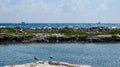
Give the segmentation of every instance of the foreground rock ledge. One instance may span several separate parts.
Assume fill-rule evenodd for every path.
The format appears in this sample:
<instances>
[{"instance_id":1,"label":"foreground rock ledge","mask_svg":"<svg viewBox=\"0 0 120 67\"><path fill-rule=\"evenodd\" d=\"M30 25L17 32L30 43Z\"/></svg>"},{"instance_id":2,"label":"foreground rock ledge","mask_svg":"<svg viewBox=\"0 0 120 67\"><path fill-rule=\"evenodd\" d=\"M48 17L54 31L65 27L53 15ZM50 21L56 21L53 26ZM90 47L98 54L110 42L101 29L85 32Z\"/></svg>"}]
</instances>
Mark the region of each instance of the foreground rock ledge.
<instances>
[{"instance_id":1,"label":"foreground rock ledge","mask_svg":"<svg viewBox=\"0 0 120 67\"><path fill-rule=\"evenodd\" d=\"M38 61L40 62L30 63L18 65L14 65L6 66L3 67L92 67L89 65L76 65L63 62L59 62L51 61L53 62L48 62Z\"/></svg>"}]
</instances>

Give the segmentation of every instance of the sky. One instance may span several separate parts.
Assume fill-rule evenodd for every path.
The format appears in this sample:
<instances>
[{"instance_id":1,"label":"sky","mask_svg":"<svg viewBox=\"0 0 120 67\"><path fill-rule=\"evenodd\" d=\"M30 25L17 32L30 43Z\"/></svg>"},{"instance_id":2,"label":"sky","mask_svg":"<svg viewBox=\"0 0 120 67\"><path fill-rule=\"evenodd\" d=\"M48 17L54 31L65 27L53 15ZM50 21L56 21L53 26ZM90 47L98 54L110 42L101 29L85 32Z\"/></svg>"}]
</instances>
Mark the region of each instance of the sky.
<instances>
[{"instance_id":1,"label":"sky","mask_svg":"<svg viewBox=\"0 0 120 67\"><path fill-rule=\"evenodd\" d=\"M25 22L32 23L90 23L95 22L95 23L99 22L106 23L120 23L120 0L0 0L0 23L19 23L23 21Z\"/></svg>"}]
</instances>

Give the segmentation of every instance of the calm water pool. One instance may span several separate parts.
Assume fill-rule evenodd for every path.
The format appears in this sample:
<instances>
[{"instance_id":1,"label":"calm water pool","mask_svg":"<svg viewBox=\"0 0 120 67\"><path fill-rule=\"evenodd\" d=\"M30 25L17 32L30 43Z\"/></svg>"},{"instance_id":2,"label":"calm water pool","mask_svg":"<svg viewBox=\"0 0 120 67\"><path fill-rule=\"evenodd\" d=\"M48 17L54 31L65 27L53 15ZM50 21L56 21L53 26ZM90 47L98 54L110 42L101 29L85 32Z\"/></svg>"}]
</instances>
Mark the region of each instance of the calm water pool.
<instances>
[{"instance_id":1,"label":"calm water pool","mask_svg":"<svg viewBox=\"0 0 120 67\"><path fill-rule=\"evenodd\" d=\"M34 43L30 44L14 44L0 45L0 67L5 66L3 65L20 64L34 62L34 61L33 57L36 56L40 59L38 60L46 61L50 61L49 56L53 56L55 57L55 61L60 61L76 64L84 64L91 65L93 67L120 67L120 43L104 44L106 43L63 43L47 44Z\"/></svg>"}]
</instances>

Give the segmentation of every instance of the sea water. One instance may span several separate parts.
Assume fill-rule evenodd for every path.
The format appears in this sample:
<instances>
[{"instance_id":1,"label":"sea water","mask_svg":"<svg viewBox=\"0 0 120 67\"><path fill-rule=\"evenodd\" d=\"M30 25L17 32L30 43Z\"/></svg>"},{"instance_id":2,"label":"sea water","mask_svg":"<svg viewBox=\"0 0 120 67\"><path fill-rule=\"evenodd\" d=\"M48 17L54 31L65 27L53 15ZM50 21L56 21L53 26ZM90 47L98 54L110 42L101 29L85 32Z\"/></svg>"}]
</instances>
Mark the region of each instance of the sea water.
<instances>
[{"instance_id":1,"label":"sea water","mask_svg":"<svg viewBox=\"0 0 120 67\"><path fill-rule=\"evenodd\" d=\"M74 64L78 64L91 65L93 67L120 67L120 43L111 43L113 44L107 43L53 43L49 44L41 43L32 43L28 44L1 44L0 47L0 67L4 66L4 65L21 64L35 62L34 57L35 55L39 60L40 61L50 61L49 57L52 56L55 58L54 61L66 62Z\"/></svg>"},{"instance_id":2,"label":"sea water","mask_svg":"<svg viewBox=\"0 0 120 67\"><path fill-rule=\"evenodd\" d=\"M50 27L57 28L62 28L66 27L73 28L84 28L97 27L115 27L120 28L120 24L118 23L100 23L102 24L94 23L24 23L26 24L18 23L0 23L0 26L5 27L14 27L27 28L52 28Z\"/></svg>"}]
</instances>

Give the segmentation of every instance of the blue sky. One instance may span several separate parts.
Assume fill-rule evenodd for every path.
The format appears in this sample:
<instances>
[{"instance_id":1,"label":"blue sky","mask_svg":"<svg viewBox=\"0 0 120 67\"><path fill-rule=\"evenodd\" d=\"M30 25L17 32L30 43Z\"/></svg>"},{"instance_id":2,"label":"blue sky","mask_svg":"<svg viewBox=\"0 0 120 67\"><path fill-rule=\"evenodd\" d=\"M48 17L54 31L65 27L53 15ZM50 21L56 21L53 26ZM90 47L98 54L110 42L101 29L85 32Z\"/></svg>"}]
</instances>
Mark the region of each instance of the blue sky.
<instances>
[{"instance_id":1,"label":"blue sky","mask_svg":"<svg viewBox=\"0 0 120 67\"><path fill-rule=\"evenodd\" d=\"M74 22L78 23L99 22L99 21L103 23L120 23L120 0L0 0L0 23L19 23L23 21L31 23L31 22L34 23L74 23Z\"/></svg>"}]
</instances>

